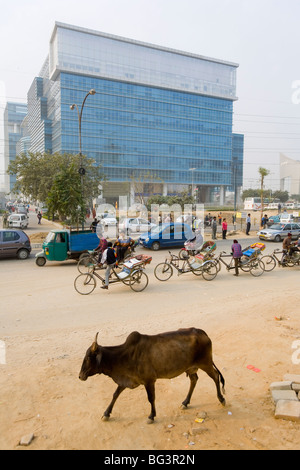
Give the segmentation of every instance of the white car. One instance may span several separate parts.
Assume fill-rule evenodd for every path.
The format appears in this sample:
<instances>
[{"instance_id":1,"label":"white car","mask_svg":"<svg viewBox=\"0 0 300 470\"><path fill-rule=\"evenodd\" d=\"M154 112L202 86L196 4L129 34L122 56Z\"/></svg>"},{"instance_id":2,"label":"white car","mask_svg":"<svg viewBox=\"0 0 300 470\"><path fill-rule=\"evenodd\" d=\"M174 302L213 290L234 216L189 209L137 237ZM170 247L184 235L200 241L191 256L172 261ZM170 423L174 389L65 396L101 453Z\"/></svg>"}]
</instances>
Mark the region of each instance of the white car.
<instances>
[{"instance_id":1,"label":"white car","mask_svg":"<svg viewBox=\"0 0 300 470\"><path fill-rule=\"evenodd\" d=\"M26 216L28 215L15 213L15 214L10 215L8 218L8 224L9 228L18 228L23 229L28 227L28 217Z\"/></svg>"},{"instance_id":2,"label":"white car","mask_svg":"<svg viewBox=\"0 0 300 470\"><path fill-rule=\"evenodd\" d=\"M117 222L117 219L112 215L108 213L105 213L102 217L100 221L100 223L104 226L116 226Z\"/></svg>"},{"instance_id":3,"label":"white car","mask_svg":"<svg viewBox=\"0 0 300 470\"><path fill-rule=\"evenodd\" d=\"M156 224L152 223L151 224L148 220L141 218L127 218L121 223L119 228L125 230L128 234L132 233L149 232L152 228L156 226Z\"/></svg>"}]
</instances>

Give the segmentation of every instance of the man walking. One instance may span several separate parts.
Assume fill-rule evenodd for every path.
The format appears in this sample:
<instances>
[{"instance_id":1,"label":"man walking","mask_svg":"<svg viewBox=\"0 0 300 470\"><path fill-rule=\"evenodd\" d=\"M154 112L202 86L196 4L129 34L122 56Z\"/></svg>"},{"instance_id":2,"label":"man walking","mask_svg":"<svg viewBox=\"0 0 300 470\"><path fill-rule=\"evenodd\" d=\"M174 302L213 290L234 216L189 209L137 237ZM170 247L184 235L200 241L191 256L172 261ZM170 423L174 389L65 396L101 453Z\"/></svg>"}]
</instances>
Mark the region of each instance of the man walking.
<instances>
[{"instance_id":1,"label":"man walking","mask_svg":"<svg viewBox=\"0 0 300 470\"><path fill-rule=\"evenodd\" d=\"M250 230L251 226L251 217L250 213L249 213L246 219L246 235L249 235Z\"/></svg>"},{"instance_id":2,"label":"man walking","mask_svg":"<svg viewBox=\"0 0 300 470\"><path fill-rule=\"evenodd\" d=\"M213 217L212 224L212 239L215 240L217 239L216 235L217 229L217 222L216 217Z\"/></svg>"}]
</instances>

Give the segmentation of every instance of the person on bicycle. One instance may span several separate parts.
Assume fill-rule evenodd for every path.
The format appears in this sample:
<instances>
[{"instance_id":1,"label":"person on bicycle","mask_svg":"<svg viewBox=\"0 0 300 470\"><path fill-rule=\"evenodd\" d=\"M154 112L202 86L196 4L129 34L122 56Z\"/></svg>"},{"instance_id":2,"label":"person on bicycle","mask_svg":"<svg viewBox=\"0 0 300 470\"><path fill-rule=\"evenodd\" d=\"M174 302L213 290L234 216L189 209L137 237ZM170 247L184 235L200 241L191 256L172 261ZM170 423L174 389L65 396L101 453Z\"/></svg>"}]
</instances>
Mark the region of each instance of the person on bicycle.
<instances>
[{"instance_id":1,"label":"person on bicycle","mask_svg":"<svg viewBox=\"0 0 300 470\"><path fill-rule=\"evenodd\" d=\"M104 251L101 260L101 264L107 264L107 267L105 273L105 282L104 286L100 287L103 289L108 289L109 281L109 279L111 271L115 266L117 261L116 256L115 250L112 246L112 242L107 242L107 247Z\"/></svg>"},{"instance_id":2,"label":"person on bicycle","mask_svg":"<svg viewBox=\"0 0 300 470\"><path fill-rule=\"evenodd\" d=\"M281 262L282 265L285 266L286 260L288 253L290 256L293 252L292 247L292 234L290 233L288 233L286 238L284 238L282 247L283 249L283 254Z\"/></svg>"},{"instance_id":3,"label":"person on bicycle","mask_svg":"<svg viewBox=\"0 0 300 470\"><path fill-rule=\"evenodd\" d=\"M233 275L238 276L239 274L239 269L240 258L241 258L243 254L241 245L239 244L238 240L234 240L231 248L233 257L235 262L235 274Z\"/></svg>"},{"instance_id":4,"label":"person on bicycle","mask_svg":"<svg viewBox=\"0 0 300 470\"><path fill-rule=\"evenodd\" d=\"M101 259L104 252L107 248L108 246L108 242L105 236L103 234L101 238L100 238L98 246L95 249L96 252L98 252L98 264L102 263L101 262Z\"/></svg>"},{"instance_id":5,"label":"person on bicycle","mask_svg":"<svg viewBox=\"0 0 300 470\"><path fill-rule=\"evenodd\" d=\"M125 231L121 231L119 237L114 244L114 247L116 247L117 254L117 258L118 262L123 261L126 251L134 245L134 241L129 235L126 239Z\"/></svg>"}]
</instances>

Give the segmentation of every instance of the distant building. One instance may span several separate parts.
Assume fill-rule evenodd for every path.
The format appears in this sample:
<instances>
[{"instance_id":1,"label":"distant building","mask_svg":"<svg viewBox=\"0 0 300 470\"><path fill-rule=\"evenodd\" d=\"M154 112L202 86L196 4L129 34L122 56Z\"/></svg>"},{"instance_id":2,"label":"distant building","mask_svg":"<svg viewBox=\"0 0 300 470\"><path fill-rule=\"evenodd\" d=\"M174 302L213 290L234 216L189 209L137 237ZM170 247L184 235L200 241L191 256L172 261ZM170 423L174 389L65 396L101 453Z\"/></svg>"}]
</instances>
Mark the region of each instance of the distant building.
<instances>
[{"instance_id":1,"label":"distant building","mask_svg":"<svg viewBox=\"0 0 300 470\"><path fill-rule=\"evenodd\" d=\"M294 160L288 157L281 153L280 156L280 191L288 191L289 195L297 194L298 196L300 193L300 160Z\"/></svg>"},{"instance_id":2,"label":"distant building","mask_svg":"<svg viewBox=\"0 0 300 470\"><path fill-rule=\"evenodd\" d=\"M11 102L7 102L4 112L4 164L5 168L4 185L4 189L6 193L10 193L13 187L16 180L15 176L11 176L6 173L9 163L14 160L18 153L17 148L18 143L23 135L21 126L23 121L26 116L27 112L27 105L22 103Z\"/></svg>"},{"instance_id":3,"label":"distant building","mask_svg":"<svg viewBox=\"0 0 300 470\"><path fill-rule=\"evenodd\" d=\"M81 125L82 153L95 159L96 163L102 166L109 181L103 185L103 196L107 202L115 203L120 195L127 195L133 202L136 182L143 185L143 195L160 194L177 194L185 190L192 191L192 187L197 189L198 197L201 202L209 201L217 187L223 200L227 189L232 190L234 184L242 186L243 158L242 138L238 139L232 132L233 104L236 99L236 74L237 64L128 39L57 22L50 40L50 50L39 76L34 79L28 94L28 108L27 125L31 151L44 151L66 153L79 153L78 113L69 106L76 103L79 110L89 90L94 89L96 94L87 98L83 109Z\"/></svg>"}]
</instances>

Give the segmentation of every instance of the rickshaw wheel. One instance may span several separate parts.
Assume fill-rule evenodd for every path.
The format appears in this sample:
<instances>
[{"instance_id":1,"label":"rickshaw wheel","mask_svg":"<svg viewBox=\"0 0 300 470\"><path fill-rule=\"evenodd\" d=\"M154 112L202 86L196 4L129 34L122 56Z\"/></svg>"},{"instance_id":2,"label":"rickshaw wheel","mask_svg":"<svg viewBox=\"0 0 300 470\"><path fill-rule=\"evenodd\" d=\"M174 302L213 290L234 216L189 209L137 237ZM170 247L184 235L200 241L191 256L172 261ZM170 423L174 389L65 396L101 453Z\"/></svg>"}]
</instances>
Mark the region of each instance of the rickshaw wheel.
<instances>
[{"instance_id":1,"label":"rickshaw wheel","mask_svg":"<svg viewBox=\"0 0 300 470\"><path fill-rule=\"evenodd\" d=\"M189 258L189 254L187 250L184 248L182 248L179 252L178 257L180 258L178 259L185 260Z\"/></svg>"},{"instance_id":2,"label":"rickshaw wheel","mask_svg":"<svg viewBox=\"0 0 300 470\"><path fill-rule=\"evenodd\" d=\"M173 274L173 269L171 265L167 263L159 263L155 268L154 270L154 274L157 279L161 281L166 281L171 278L171 277Z\"/></svg>"},{"instance_id":3,"label":"rickshaw wheel","mask_svg":"<svg viewBox=\"0 0 300 470\"><path fill-rule=\"evenodd\" d=\"M91 293L95 289L96 285L96 280L94 276L89 273L85 273L78 276L77 276L74 282L74 286L76 291L80 294L83 295L87 295Z\"/></svg>"},{"instance_id":4,"label":"rickshaw wheel","mask_svg":"<svg viewBox=\"0 0 300 470\"><path fill-rule=\"evenodd\" d=\"M85 255L87 256L82 256L79 260L77 266L78 271L83 274L89 272L89 273L93 273L95 269L95 259L90 255Z\"/></svg>"},{"instance_id":5,"label":"rickshaw wheel","mask_svg":"<svg viewBox=\"0 0 300 470\"><path fill-rule=\"evenodd\" d=\"M203 266L202 271L203 278L208 281L213 280L216 276L218 272L216 264L213 262L208 262Z\"/></svg>"},{"instance_id":6,"label":"rickshaw wheel","mask_svg":"<svg viewBox=\"0 0 300 470\"><path fill-rule=\"evenodd\" d=\"M254 259L250 264L250 272L253 276L257 277L263 274L265 270L265 266L263 262L259 259Z\"/></svg>"},{"instance_id":7,"label":"rickshaw wheel","mask_svg":"<svg viewBox=\"0 0 300 470\"><path fill-rule=\"evenodd\" d=\"M264 263L265 269L265 271L269 272L273 270L276 266L276 260L273 256L269 255L268 255L261 257L261 261Z\"/></svg>"},{"instance_id":8,"label":"rickshaw wheel","mask_svg":"<svg viewBox=\"0 0 300 470\"><path fill-rule=\"evenodd\" d=\"M148 277L143 271L139 270L134 272L133 272L130 277L130 285L131 289L137 292L143 291L147 286L148 284Z\"/></svg>"}]
</instances>

